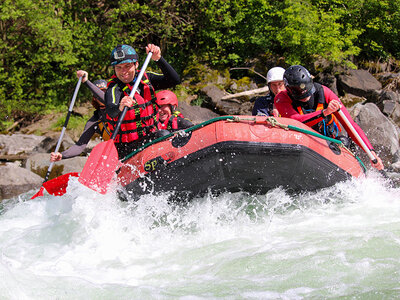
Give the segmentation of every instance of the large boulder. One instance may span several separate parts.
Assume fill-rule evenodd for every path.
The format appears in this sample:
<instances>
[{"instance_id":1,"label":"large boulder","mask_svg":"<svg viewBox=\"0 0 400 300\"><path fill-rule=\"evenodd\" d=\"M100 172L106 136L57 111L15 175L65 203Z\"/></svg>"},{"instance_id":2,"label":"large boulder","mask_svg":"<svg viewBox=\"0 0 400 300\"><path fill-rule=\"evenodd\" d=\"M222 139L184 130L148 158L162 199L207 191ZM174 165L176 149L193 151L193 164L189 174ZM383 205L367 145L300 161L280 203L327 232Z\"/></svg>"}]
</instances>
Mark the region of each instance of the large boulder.
<instances>
[{"instance_id":1,"label":"large boulder","mask_svg":"<svg viewBox=\"0 0 400 300\"><path fill-rule=\"evenodd\" d=\"M46 135L44 139L34 148L32 152L43 153L48 153L54 151L55 148L60 137L60 133L54 132ZM69 148L72 144L73 146L74 142L70 136L66 133L65 133L62 140L59 151L61 152Z\"/></svg>"},{"instance_id":2,"label":"large boulder","mask_svg":"<svg viewBox=\"0 0 400 300\"><path fill-rule=\"evenodd\" d=\"M182 113L184 117L188 119L194 124L198 124L211 119L219 116L218 114L209 109L198 106L194 106L190 105L185 102L181 102L180 101L178 110Z\"/></svg>"},{"instance_id":3,"label":"large boulder","mask_svg":"<svg viewBox=\"0 0 400 300\"><path fill-rule=\"evenodd\" d=\"M377 101L380 93L379 91L382 89L382 84L371 74L365 70L347 70L345 73L338 76L338 89L339 93L343 95L348 93L360 97L364 97L373 102Z\"/></svg>"},{"instance_id":4,"label":"large boulder","mask_svg":"<svg viewBox=\"0 0 400 300\"><path fill-rule=\"evenodd\" d=\"M368 103L364 105L358 103L349 110L355 121L363 130L378 154L383 161L385 165L389 165L396 162L396 161L400 152L399 139L399 129L385 116L384 116L376 105L372 103Z\"/></svg>"},{"instance_id":5,"label":"large boulder","mask_svg":"<svg viewBox=\"0 0 400 300\"><path fill-rule=\"evenodd\" d=\"M221 89L215 85L211 84L201 89L202 94L206 97L206 102L212 110L221 115L251 115L251 112L253 105L249 100L248 97L237 99L239 98L221 99L225 96L228 95L225 91Z\"/></svg>"},{"instance_id":6,"label":"large boulder","mask_svg":"<svg viewBox=\"0 0 400 300\"><path fill-rule=\"evenodd\" d=\"M7 159L7 156L13 156L24 155L32 153L35 148L46 138L42 136L22 134L14 134L12 135L0 135L0 155L6 159Z\"/></svg>"},{"instance_id":7,"label":"large boulder","mask_svg":"<svg viewBox=\"0 0 400 300\"><path fill-rule=\"evenodd\" d=\"M0 176L0 200L4 199L8 199L18 195L40 187L43 181L43 178L26 169L21 167L14 163L0 164L0 172L3 176Z\"/></svg>"},{"instance_id":8,"label":"large boulder","mask_svg":"<svg viewBox=\"0 0 400 300\"><path fill-rule=\"evenodd\" d=\"M81 172L87 160L87 157L78 156L73 158L60 160L62 161L55 162L50 175L50 179L60 176L60 175L72 172ZM33 172L44 178L47 172L50 163L49 159L50 155L46 153L37 153L28 157L25 163L25 168L32 172Z\"/></svg>"}]
</instances>

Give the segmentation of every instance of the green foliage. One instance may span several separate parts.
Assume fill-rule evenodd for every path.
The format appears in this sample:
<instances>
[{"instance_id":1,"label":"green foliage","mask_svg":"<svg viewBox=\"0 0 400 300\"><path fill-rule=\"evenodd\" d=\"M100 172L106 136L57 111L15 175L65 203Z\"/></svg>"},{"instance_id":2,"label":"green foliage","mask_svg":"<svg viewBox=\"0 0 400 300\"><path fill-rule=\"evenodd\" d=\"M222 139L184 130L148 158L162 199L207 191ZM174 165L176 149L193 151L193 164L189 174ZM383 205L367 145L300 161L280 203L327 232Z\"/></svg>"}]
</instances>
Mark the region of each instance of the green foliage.
<instances>
[{"instance_id":1,"label":"green foliage","mask_svg":"<svg viewBox=\"0 0 400 300\"><path fill-rule=\"evenodd\" d=\"M315 60L318 56L326 58L335 63L341 63L347 60L350 56L358 54L360 49L352 44L353 42L361 32L358 30L346 28L341 24L337 22L341 15L341 11L335 10L324 11L324 10L312 5L311 1L307 1L285 0L286 8L277 13L284 21L285 26L278 33L276 38L281 43L286 59L289 64L300 64L311 60ZM291 50L296 48L296 51Z\"/></svg>"},{"instance_id":2,"label":"green foliage","mask_svg":"<svg viewBox=\"0 0 400 300\"><path fill-rule=\"evenodd\" d=\"M251 59L269 54L283 59L287 65L295 63L309 64L321 57L337 64L350 64L357 59L388 59L400 57L400 0L291 0L278 1L258 0L155 0L141 1L135 0L107 1L89 0L85 1L71 0L3 0L0 5L0 130L15 121L16 112L21 111L39 114L69 102L76 83L75 72L79 69L88 70L90 79L108 78L113 72L109 65L109 56L112 49L118 44L124 43L133 45L139 53L140 58L144 60L144 48L149 43L160 45L164 57L181 73L195 81L202 79L196 74L199 65L209 65L221 68L246 65Z\"/></svg>"},{"instance_id":3,"label":"green foliage","mask_svg":"<svg viewBox=\"0 0 400 300\"><path fill-rule=\"evenodd\" d=\"M89 119L90 117L89 115L85 116L79 116L71 115L71 116L68 123L68 129L78 129L83 130L84 126ZM63 125L64 127L65 120L65 116L64 116L60 118L50 127L54 130L60 130L61 132Z\"/></svg>"}]
</instances>

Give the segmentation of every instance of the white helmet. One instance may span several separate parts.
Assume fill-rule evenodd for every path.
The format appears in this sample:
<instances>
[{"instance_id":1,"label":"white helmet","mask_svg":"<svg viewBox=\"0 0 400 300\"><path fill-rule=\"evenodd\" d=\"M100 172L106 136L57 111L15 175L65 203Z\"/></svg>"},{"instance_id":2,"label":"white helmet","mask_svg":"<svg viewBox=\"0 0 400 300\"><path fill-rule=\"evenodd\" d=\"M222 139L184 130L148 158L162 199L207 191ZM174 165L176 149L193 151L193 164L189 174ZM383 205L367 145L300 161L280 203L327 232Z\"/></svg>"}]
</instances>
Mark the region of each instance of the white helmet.
<instances>
[{"instance_id":1,"label":"white helmet","mask_svg":"<svg viewBox=\"0 0 400 300\"><path fill-rule=\"evenodd\" d=\"M269 70L267 74L267 84L278 81L283 81L283 77L285 70L284 68L280 67L274 67Z\"/></svg>"}]
</instances>

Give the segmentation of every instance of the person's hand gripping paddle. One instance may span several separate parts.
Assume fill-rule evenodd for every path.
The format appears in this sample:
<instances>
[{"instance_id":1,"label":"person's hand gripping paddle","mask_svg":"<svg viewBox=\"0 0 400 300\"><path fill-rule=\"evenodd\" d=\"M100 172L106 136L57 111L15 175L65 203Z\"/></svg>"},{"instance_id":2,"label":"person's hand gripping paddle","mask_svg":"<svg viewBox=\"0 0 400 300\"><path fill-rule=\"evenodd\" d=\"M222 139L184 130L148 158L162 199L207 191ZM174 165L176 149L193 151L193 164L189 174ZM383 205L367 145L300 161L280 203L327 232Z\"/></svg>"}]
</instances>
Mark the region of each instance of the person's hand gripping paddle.
<instances>
[{"instance_id":1,"label":"person's hand gripping paddle","mask_svg":"<svg viewBox=\"0 0 400 300\"><path fill-rule=\"evenodd\" d=\"M65 193L65 189L67 185L70 176L77 176L77 173L68 173L48 181L54 162L51 162L49 166L43 183L40 189L36 194L31 197L31 199L42 196L45 188L50 194L55 195L61 195ZM82 81L82 77L80 77L77 83L69 108L61 133L59 138L54 152L58 152L70 118L79 89Z\"/></svg>"},{"instance_id":2,"label":"person's hand gripping paddle","mask_svg":"<svg viewBox=\"0 0 400 300\"><path fill-rule=\"evenodd\" d=\"M101 143L94 147L90 154L86 163L84 166L79 178L79 182L88 187L102 194L106 193L115 174L115 171L119 165L118 154L117 150L114 144L116 136L125 117L128 107L125 107L122 112L110 140ZM131 92L129 96L133 98L153 53L149 52L138 76Z\"/></svg>"}]
</instances>

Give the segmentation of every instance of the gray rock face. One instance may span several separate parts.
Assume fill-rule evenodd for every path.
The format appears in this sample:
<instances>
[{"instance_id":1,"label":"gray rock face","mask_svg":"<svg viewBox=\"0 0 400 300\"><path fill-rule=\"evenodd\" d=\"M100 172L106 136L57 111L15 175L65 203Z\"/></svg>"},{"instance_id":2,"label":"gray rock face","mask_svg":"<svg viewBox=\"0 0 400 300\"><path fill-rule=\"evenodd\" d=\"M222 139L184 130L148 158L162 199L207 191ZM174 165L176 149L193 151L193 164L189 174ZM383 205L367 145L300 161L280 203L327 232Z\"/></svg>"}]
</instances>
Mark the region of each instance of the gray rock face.
<instances>
[{"instance_id":1,"label":"gray rock face","mask_svg":"<svg viewBox=\"0 0 400 300\"><path fill-rule=\"evenodd\" d=\"M0 166L0 174L1 172L0 181L0 199L8 199L15 196L29 191L33 189L39 189L44 179L32 172L24 168L20 167L14 163L7 163Z\"/></svg>"},{"instance_id":2,"label":"gray rock face","mask_svg":"<svg viewBox=\"0 0 400 300\"><path fill-rule=\"evenodd\" d=\"M368 98L377 98L379 95L378 91L382 89L382 84L371 74L365 70L348 70L346 73L338 76L338 89L339 93L343 94L348 93L358 96Z\"/></svg>"},{"instance_id":3,"label":"gray rock face","mask_svg":"<svg viewBox=\"0 0 400 300\"><path fill-rule=\"evenodd\" d=\"M38 146L33 149L33 152L43 153L47 153L50 152L55 149L56 146L59 138L60 138L60 133L54 133L50 135L47 135L41 142L41 143L37 145ZM68 148L74 144L74 142L68 134L64 134L62 142L61 141L60 152L61 152Z\"/></svg>"},{"instance_id":4,"label":"gray rock face","mask_svg":"<svg viewBox=\"0 0 400 300\"><path fill-rule=\"evenodd\" d=\"M215 112L221 115L251 115L251 111L254 104L248 101L244 101L241 99L235 99L235 98L223 100L222 98L226 95L226 92L222 90L218 87L214 85L209 85L204 87L201 91L205 96L211 107L215 109Z\"/></svg>"},{"instance_id":5,"label":"gray rock face","mask_svg":"<svg viewBox=\"0 0 400 300\"><path fill-rule=\"evenodd\" d=\"M46 138L41 136L22 134L14 134L12 135L0 135L0 155L12 155L27 154L31 153L34 149L36 147Z\"/></svg>"},{"instance_id":6,"label":"gray rock face","mask_svg":"<svg viewBox=\"0 0 400 300\"><path fill-rule=\"evenodd\" d=\"M178 110L183 114L185 118L189 119L193 124L198 124L208 120L219 116L218 114L208 109L198 106L191 106L188 104L184 102L180 103L179 102L179 106Z\"/></svg>"},{"instance_id":7,"label":"gray rock face","mask_svg":"<svg viewBox=\"0 0 400 300\"><path fill-rule=\"evenodd\" d=\"M67 173L74 172L80 172L83 168L84 164L86 163L87 157L83 157L79 156L74 158L66 159L56 162L53 167L50 175L50 179ZM44 178L47 172L48 168L50 164L50 154L46 153L37 153L28 157L25 164L25 168L32 172L36 173Z\"/></svg>"},{"instance_id":8,"label":"gray rock face","mask_svg":"<svg viewBox=\"0 0 400 300\"><path fill-rule=\"evenodd\" d=\"M392 159L396 156L400 149L399 142L399 132L395 125L385 116L384 116L376 105L372 103L363 104L357 104L350 110L355 122L362 128L378 154L386 166L396 162Z\"/></svg>"}]
</instances>

